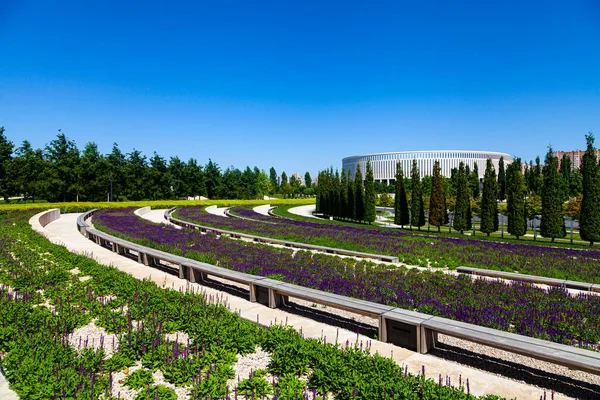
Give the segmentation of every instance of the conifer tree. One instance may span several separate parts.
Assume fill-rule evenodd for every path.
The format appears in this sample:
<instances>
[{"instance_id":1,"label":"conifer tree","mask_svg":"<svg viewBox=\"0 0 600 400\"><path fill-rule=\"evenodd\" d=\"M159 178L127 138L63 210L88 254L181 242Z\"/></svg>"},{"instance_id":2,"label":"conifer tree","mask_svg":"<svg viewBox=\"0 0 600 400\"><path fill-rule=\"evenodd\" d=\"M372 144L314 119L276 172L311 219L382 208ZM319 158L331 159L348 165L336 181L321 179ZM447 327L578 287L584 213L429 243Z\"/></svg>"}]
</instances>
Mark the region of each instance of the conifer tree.
<instances>
[{"instance_id":1,"label":"conifer tree","mask_svg":"<svg viewBox=\"0 0 600 400\"><path fill-rule=\"evenodd\" d=\"M486 167L483 183L483 193L481 201L481 223L480 230L490 236L490 234L496 231L498 227L498 207L497 203L498 193L498 184L496 178L495 170L491 159L487 158Z\"/></svg>"},{"instance_id":2,"label":"conifer tree","mask_svg":"<svg viewBox=\"0 0 600 400\"><path fill-rule=\"evenodd\" d=\"M365 209L364 218L366 222L370 224L375 221L376 217L376 195L374 185L374 177L373 172L370 161L368 160L366 165L365 182L364 186L365 188Z\"/></svg>"},{"instance_id":3,"label":"conifer tree","mask_svg":"<svg viewBox=\"0 0 600 400\"><path fill-rule=\"evenodd\" d=\"M469 208L469 196L467 180L467 171L463 162L459 163L459 169L456 175L456 181L457 189L455 211L453 222L453 228L461 233L468 229L468 223L467 223Z\"/></svg>"},{"instance_id":4,"label":"conifer tree","mask_svg":"<svg viewBox=\"0 0 600 400\"><path fill-rule=\"evenodd\" d=\"M545 164L543 168L542 212L541 217L540 233L544 237L552 239L552 243L558 237L564 237L565 233L562 206L563 202L561 198L562 190L558 167L558 159L553 153L552 147L549 147L545 160Z\"/></svg>"},{"instance_id":5,"label":"conifer tree","mask_svg":"<svg viewBox=\"0 0 600 400\"><path fill-rule=\"evenodd\" d=\"M446 211L445 204L444 185L439 161L436 160L434 163L432 181L432 190L430 199L429 216L429 221L430 225L436 226L440 233L440 227L444 224Z\"/></svg>"},{"instance_id":6,"label":"conifer tree","mask_svg":"<svg viewBox=\"0 0 600 400\"><path fill-rule=\"evenodd\" d=\"M404 175L400 161L398 161L396 165L395 186L395 212L394 223L397 225L401 225L403 226L409 224L409 217L407 197L406 190L404 182Z\"/></svg>"},{"instance_id":7,"label":"conifer tree","mask_svg":"<svg viewBox=\"0 0 600 400\"><path fill-rule=\"evenodd\" d=\"M422 193L419 171L417 165L417 161L413 159L411 173L411 184L412 188L411 201L411 224L418 227L418 229L425 224L424 215Z\"/></svg>"},{"instance_id":8,"label":"conifer tree","mask_svg":"<svg viewBox=\"0 0 600 400\"><path fill-rule=\"evenodd\" d=\"M0 196L6 201L8 201L10 190L11 192L11 185L12 179L10 178L12 154L13 153L14 145L12 142L7 139L4 133L5 131L4 127L0 127Z\"/></svg>"},{"instance_id":9,"label":"conifer tree","mask_svg":"<svg viewBox=\"0 0 600 400\"><path fill-rule=\"evenodd\" d=\"M590 242L591 247L594 243L600 241L600 167L597 160L593 133L590 132L586 137L587 145L587 149L583 157L582 173L583 177L583 195L580 214L580 234L582 239Z\"/></svg>"},{"instance_id":10,"label":"conifer tree","mask_svg":"<svg viewBox=\"0 0 600 400\"><path fill-rule=\"evenodd\" d=\"M517 239L526 233L526 209L525 196L527 189L524 178L520 168L521 162L520 158L515 158L507 174L507 200L508 228L508 233L517 237Z\"/></svg>"},{"instance_id":11,"label":"conifer tree","mask_svg":"<svg viewBox=\"0 0 600 400\"><path fill-rule=\"evenodd\" d=\"M346 219L354 219L355 213L355 198L354 185L354 181L351 176L351 172L349 169L347 173L348 174L347 183L347 202Z\"/></svg>"},{"instance_id":12,"label":"conifer tree","mask_svg":"<svg viewBox=\"0 0 600 400\"><path fill-rule=\"evenodd\" d=\"M479 176L478 165L479 164L475 163L473 169L473 171L471 175L471 183L470 183L472 195L474 199L476 199L480 197L479 183Z\"/></svg>"},{"instance_id":13,"label":"conifer tree","mask_svg":"<svg viewBox=\"0 0 600 400\"><path fill-rule=\"evenodd\" d=\"M360 164L357 164L354 182L355 190L354 203L355 201L355 212L354 219L358 221L364 221L365 214L364 195L365 197L362 175L360 167Z\"/></svg>"},{"instance_id":14,"label":"conifer tree","mask_svg":"<svg viewBox=\"0 0 600 400\"><path fill-rule=\"evenodd\" d=\"M348 175L345 169L342 167L341 176L339 189L340 207L338 213L340 218L346 218L347 214L348 202L348 195L347 191L348 181Z\"/></svg>"},{"instance_id":15,"label":"conifer tree","mask_svg":"<svg viewBox=\"0 0 600 400\"><path fill-rule=\"evenodd\" d=\"M561 201L566 202L569 198L570 192L571 170L571 159L565 154L563 154L560 164L560 171L559 171L561 191Z\"/></svg>"},{"instance_id":16,"label":"conifer tree","mask_svg":"<svg viewBox=\"0 0 600 400\"><path fill-rule=\"evenodd\" d=\"M506 176L504 160L503 156L502 155L499 161L498 180L498 198L500 201L504 201L506 197Z\"/></svg>"}]
</instances>

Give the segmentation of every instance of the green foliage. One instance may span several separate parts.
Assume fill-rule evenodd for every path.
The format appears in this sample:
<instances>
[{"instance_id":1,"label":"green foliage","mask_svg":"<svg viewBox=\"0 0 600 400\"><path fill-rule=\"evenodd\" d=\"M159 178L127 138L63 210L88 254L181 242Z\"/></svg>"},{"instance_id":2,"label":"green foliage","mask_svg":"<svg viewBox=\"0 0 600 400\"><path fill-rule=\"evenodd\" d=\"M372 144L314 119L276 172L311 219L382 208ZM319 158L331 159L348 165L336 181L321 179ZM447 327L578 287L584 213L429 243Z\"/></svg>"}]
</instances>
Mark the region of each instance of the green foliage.
<instances>
[{"instance_id":1,"label":"green foliage","mask_svg":"<svg viewBox=\"0 0 600 400\"><path fill-rule=\"evenodd\" d=\"M420 174L418 169L416 160L413 160L412 164L411 175L411 183L412 187L411 200L411 214L410 221L411 225L417 226L419 230L421 226L425 225L422 189L420 179Z\"/></svg>"},{"instance_id":2,"label":"green foliage","mask_svg":"<svg viewBox=\"0 0 600 400\"><path fill-rule=\"evenodd\" d=\"M357 164L356 169L354 181L354 219L358 221L365 221L365 193L363 183L362 172L361 174L360 164Z\"/></svg>"},{"instance_id":3,"label":"green foliage","mask_svg":"<svg viewBox=\"0 0 600 400\"><path fill-rule=\"evenodd\" d=\"M542 202L541 219L540 232L542 236L552 239L553 242L556 237L564 237L566 233L564 225L562 193L561 182L558 167L558 159L553 153L552 147L549 147L545 160L545 164L543 170L543 179Z\"/></svg>"},{"instance_id":4,"label":"green foliage","mask_svg":"<svg viewBox=\"0 0 600 400\"><path fill-rule=\"evenodd\" d=\"M500 201L504 201L506 197L506 176L505 165L503 156L501 156L499 161L498 180L498 198Z\"/></svg>"},{"instance_id":5,"label":"green foliage","mask_svg":"<svg viewBox=\"0 0 600 400\"><path fill-rule=\"evenodd\" d=\"M278 399L287 400L292 400L301 399L305 391L306 387L306 383L300 380L297 375L291 374L286 374L279 377L278 381L275 387L275 394Z\"/></svg>"},{"instance_id":6,"label":"green foliage","mask_svg":"<svg viewBox=\"0 0 600 400\"><path fill-rule=\"evenodd\" d=\"M404 185L404 176L402 168L400 161L396 162L395 187L394 210L395 212L394 223L398 225L405 225L409 223L409 216L407 199L405 186Z\"/></svg>"},{"instance_id":7,"label":"green foliage","mask_svg":"<svg viewBox=\"0 0 600 400\"><path fill-rule=\"evenodd\" d=\"M141 390L136 396L133 400L158 400L156 399L165 400L177 400L177 395L174 390L163 385L157 385L149 387L147 390Z\"/></svg>"},{"instance_id":8,"label":"green foliage","mask_svg":"<svg viewBox=\"0 0 600 400\"><path fill-rule=\"evenodd\" d=\"M461 161L456 178L457 189L455 211L453 221L453 228L463 234L463 231L468 229L469 219L470 200L469 199L468 183L467 181L468 175L463 162Z\"/></svg>"},{"instance_id":9,"label":"green foliage","mask_svg":"<svg viewBox=\"0 0 600 400\"><path fill-rule=\"evenodd\" d=\"M124 381L124 385L137 390L142 388L146 388L154 382L152 371L145 369L140 369L132 373L127 376Z\"/></svg>"},{"instance_id":10,"label":"green foliage","mask_svg":"<svg viewBox=\"0 0 600 400\"><path fill-rule=\"evenodd\" d=\"M595 242L600 241L600 167L597 160L594 145L594 137L591 132L586 136L587 144L587 149L583 157L582 176L583 174L583 197L581 205L580 218L580 234L582 239L589 241L591 246Z\"/></svg>"},{"instance_id":11,"label":"green foliage","mask_svg":"<svg viewBox=\"0 0 600 400\"><path fill-rule=\"evenodd\" d=\"M238 384L237 389L238 393L257 398L262 398L273 393L273 385L265 379L266 371L259 369L255 370L248 379L244 379Z\"/></svg>"},{"instance_id":12,"label":"green foliage","mask_svg":"<svg viewBox=\"0 0 600 400\"><path fill-rule=\"evenodd\" d=\"M481 221L480 230L488 235L498 230L498 207L497 198L499 197L498 190L498 185L492 160L488 158L485 171L483 185L483 192L481 202Z\"/></svg>"},{"instance_id":13,"label":"green foliage","mask_svg":"<svg viewBox=\"0 0 600 400\"><path fill-rule=\"evenodd\" d=\"M373 170L370 161L367 161L366 169L365 182L365 201L364 205L365 209L364 214L364 220L369 224L375 221L376 217L376 195L374 187L374 179Z\"/></svg>"},{"instance_id":14,"label":"green foliage","mask_svg":"<svg viewBox=\"0 0 600 400\"><path fill-rule=\"evenodd\" d=\"M429 210L429 221L431 225L438 227L438 231L440 230L440 226L444 224L446 219L446 210L445 208L446 204L444 190L444 186L439 161L435 160L433 169L432 186Z\"/></svg>"},{"instance_id":15,"label":"green foliage","mask_svg":"<svg viewBox=\"0 0 600 400\"><path fill-rule=\"evenodd\" d=\"M509 167L506 174L507 180L507 200L508 232L518 238L526 233L526 203L525 201L526 187L523 175L521 171L521 161L519 158L515 158Z\"/></svg>"}]
</instances>

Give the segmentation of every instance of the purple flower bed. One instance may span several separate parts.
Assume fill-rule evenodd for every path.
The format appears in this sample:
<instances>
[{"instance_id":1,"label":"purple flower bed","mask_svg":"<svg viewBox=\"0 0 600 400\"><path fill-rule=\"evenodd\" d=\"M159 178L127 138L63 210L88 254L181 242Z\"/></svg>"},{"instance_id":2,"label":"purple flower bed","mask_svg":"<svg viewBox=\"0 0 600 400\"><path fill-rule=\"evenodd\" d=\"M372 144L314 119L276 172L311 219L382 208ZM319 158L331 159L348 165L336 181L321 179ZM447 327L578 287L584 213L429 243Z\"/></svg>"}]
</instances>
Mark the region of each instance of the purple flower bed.
<instances>
[{"instance_id":1,"label":"purple flower bed","mask_svg":"<svg viewBox=\"0 0 600 400\"><path fill-rule=\"evenodd\" d=\"M247 209L236 207L231 211L245 217L257 219L253 221L236 218L223 218L206 213L202 207L184 207L177 210L176 214L179 218L200 224L263 236L372 253L397 256L401 262L412 265L455 268L459 266L482 268L594 283L600 283L600 251L583 250L510 243L462 238L428 237L390 230L383 230L282 219L266 217ZM271 221L277 224L266 224L259 221Z\"/></svg>"},{"instance_id":2,"label":"purple flower bed","mask_svg":"<svg viewBox=\"0 0 600 400\"><path fill-rule=\"evenodd\" d=\"M581 294L573 296L563 289L557 288L543 289L524 283L508 283L479 279L473 280L467 276L450 276L443 273L377 266L369 262L304 252L292 254L292 250L233 240L151 223L134 216L131 209L102 211L94 216L94 224L100 228L151 246L239 271L283 280L287 282L379 303L427 313L488 327L573 345L581 345L597 349L600 342L600 296Z\"/></svg>"}]
</instances>

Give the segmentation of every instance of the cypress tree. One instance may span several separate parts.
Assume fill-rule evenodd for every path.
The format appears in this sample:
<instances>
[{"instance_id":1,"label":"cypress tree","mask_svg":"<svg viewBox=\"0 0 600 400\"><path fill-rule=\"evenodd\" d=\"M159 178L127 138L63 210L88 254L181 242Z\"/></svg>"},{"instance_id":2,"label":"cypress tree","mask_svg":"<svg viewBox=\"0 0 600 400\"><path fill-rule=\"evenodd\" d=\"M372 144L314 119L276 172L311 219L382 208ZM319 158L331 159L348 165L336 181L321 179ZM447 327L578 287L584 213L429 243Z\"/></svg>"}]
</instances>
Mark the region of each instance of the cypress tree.
<instances>
[{"instance_id":1,"label":"cypress tree","mask_svg":"<svg viewBox=\"0 0 600 400\"><path fill-rule=\"evenodd\" d=\"M471 185L470 183L473 198L476 199L480 197L479 182L479 178L478 165L479 164L475 163L473 169L473 171L471 175Z\"/></svg>"},{"instance_id":2,"label":"cypress tree","mask_svg":"<svg viewBox=\"0 0 600 400\"><path fill-rule=\"evenodd\" d=\"M404 176L400 161L398 161L396 166L395 185L395 212L394 223L397 225L401 225L403 226L409 224L409 218L408 205L405 185L404 182Z\"/></svg>"},{"instance_id":3,"label":"cypress tree","mask_svg":"<svg viewBox=\"0 0 600 400\"><path fill-rule=\"evenodd\" d=\"M587 149L583 157L582 173L583 177L583 195L580 214L580 235L583 240L589 241L591 247L596 242L600 241L600 167L598 163L594 146L594 134L590 132L586 137L587 145Z\"/></svg>"},{"instance_id":4,"label":"cypress tree","mask_svg":"<svg viewBox=\"0 0 600 400\"><path fill-rule=\"evenodd\" d=\"M440 233L440 226L444 224L445 216L445 200L443 179L441 173L441 168L438 160L434 162L432 181L432 190L430 199L429 216L429 221L430 225L436 226Z\"/></svg>"},{"instance_id":5,"label":"cypress tree","mask_svg":"<svg viewBox=\"0 0 600 400\"><path fill-rule=\"evenodd\" d=\"M518 238L526 233L526 217L525 196L527 189L524 178L520 168L521 160L517 157L511 166L507 175L507 203L508 225L508 232L512 235L516 236Z\"/></svg>"},{"instance_id":6,"label":"cypress tree","mask_svg":"<svg viewBox=\"0 0 600 400\"><path fill-rule=\"evenodd\" d=\"M571 159L564 153L562 159L560 163L560 170L561 192L561 198L563 202L568 201L570 193L571 169Z\"/></svg>"},{"instance_id":7,"label":"cypress tree","mask_svg":"<svg viewBox=\"0 0 600 400\"><path fill-rule=\"evenodd\" d=\"M459 169L456 175L456 192L457 190L456 199L455 212L453 222L453 227L462 234L468 227L467 222L469 206L469 196L467 180L467 174L464 163L462 161L459 165Z\"/></svg>"},{"instance_id":8,"label":"cypress tree","mask_svg":"<svg viewBox=\"0 0 600 400\"><path fill-rule=\"evenodd\" d=\"M481 201L481 223L480 230L490 236L490 234L496 231L498 227L498 207L497 203L498 193L498 185L496 178L495 170L491 159L487 158L486 167L483 184L483 193Z\"/></svg>"},{"instance_id":9,"label":"cypress tree","mask_svg":"<svg viewBox=\"0 0 600 400\"><path fill-rule=\"evenodd\" d=\"M348 174L347 183L347 202L346 219L354 219L355 212L355 208L354 181L351 176L351 172L349 169L347 173Z\"/></svg>"},{"instance_id":10,"label":"cypress tree","mask_svg":"<svg viewBox=\"0 0 600 400\"><path fill-rule=\"evenodd\" d=\"M561 195L562 191L558 168L558 158L553 154L552 147L549 147L547 152L543 169L542 211L541 218L540 232L543 237L551 238L553 243L556 237L563 237L566 233L564 226Z\"/></svg>"},{"instance_id":11,"label":"cypress tree","mask_svg":"<svg viewBox=\"0 0 600 400\"><path fill-rule=\"evenodd\" d=\"M360 167L360 164L357 164L354 183L355 189L354 202L355 206L355 210L354 219L358 221L364 221L365 212L364 197L364 191L362 175Z\"/></svg>"},{"instance_id":12,"label":"cypress tree","mask_svg":"<svg viewBox=\"0 0 600 400\"><path fill-rule=\"evenodd\" d=\"M365 182L365 210L364 217L365 221L370 224L375 221L376 217L376 195L374 185L374 177L373 172L370 161L368 160L366 165Z\"/></svg>"},{"instance_id":13,"label":"cypress tree","mask_svg":"<svg viewBox=\"0 0 600 400\"><path fill-rule=\"evenodd\" d=\"M500 201L504 201L506 197L506 176L504 160L503 156L502 155L499 161L498 180L498 198Z\"/></svg>"},{"instance_id":14,"label":"cypress tree","mask_svg":"<svg viewBox=\"0 0 600 400\"><path fill-rule=\"evenodd\" d=\"M342 167L340 185L339 189L340 205L339 216L342 218L346 218L347 214L348 202L348 195L347 191L348 181L348 176L345 169Z\"/></svg>"},{"instance_id":15,"label":"cypress tree","mask_svg":"<svg viewBox=\"0 0 600 400\"><path fill-rule=\"evenodd\" d=\"M318 185L316 189L316 203L315 212L317 213L321 213L321 202L322 194L321 185ZM322 171L319 171L318 176L318 181L322 183Z\"/></svg>"},{"instance_id":16,"label":"cypress tree","mask_svg":"<svg viewBox=\"0 0 600 400\"><path fill-rule=\"evenodd\" d=\"M422 193L419 171L417 165L417 161L413 159L411 173L411 184L412 188L411 203L411 224L418 227L418 229L425 224L424 215ZM421 214L423 216L421 219Z\"/></svg>"}]
</instances>

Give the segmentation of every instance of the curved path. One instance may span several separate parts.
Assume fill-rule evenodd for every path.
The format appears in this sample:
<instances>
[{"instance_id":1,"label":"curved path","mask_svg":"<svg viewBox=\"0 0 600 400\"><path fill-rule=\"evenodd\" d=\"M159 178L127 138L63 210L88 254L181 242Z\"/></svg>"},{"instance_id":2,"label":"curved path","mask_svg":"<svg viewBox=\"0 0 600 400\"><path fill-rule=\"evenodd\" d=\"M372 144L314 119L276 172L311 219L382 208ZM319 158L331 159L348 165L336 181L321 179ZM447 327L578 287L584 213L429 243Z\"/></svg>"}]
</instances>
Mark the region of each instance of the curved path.
<instances>
[{"instance_id":1,"label":"curved path","mask_svg":"<svg viewBox=\"0 0 600 400\"><path fill-rule=\"evenodd\" d=\"M211 214L223 217L228 218L224 211L226 211L228 207L223 207L219 208L215 205L211 206L206 207L206 213L207 211L210 215Z\"/></svg>"},{"instance_id":2,"label":"curved path","mask_svg":"<svg viewBox=\"0 0 600 400\"><path fill-rule=\"evenodd\" d=\"M353 344L357 339L365 343L370 342L372 351L391 357L399 364L407 366L410 372L419 373L423 367L427 376L437 381L439 376L449 376L455 384L462 377L463 383L468 377L472 394L500 394L508 398L531 399L538 399L543 392L540 388L524 384L449 361L421 354L386 343L379 342L352 332L335 327L277 309L272 309L220 291L194 284L162 271L145 266L102 247L82 236L77 229L76 222L79 213L63 214L58 220L42 228L33 224L34 229L45 235L53 243L64 245L70 251L88 256L105 265L111 265L139 279L148 278L160 286L181 289L191 287L202 292L208 297L218 298L228 305L231 310L238 311L243 318L254 321L259 320L261 324L268 326L272 323L287 321L287 324L302 332L305 337L319 338L324 336L331 342L337 339L341 344L348 340ZM566 398L555 393L554 398L558 400Z\"/></svg>"},{"instance_id":3,"label":"curved path","mask_svg":"<svg viewBox=\"0 0 600 400\"><path fill-rule=\"evenodd\" d=\"M274 207L268 204L264 205L262 205L254 207L253 210L255 212L264 216L270 216L268 212L270 209L274 208Z\"/></svg>"},{"instance_id":4,"label":"curved path","mask_svg":"<svg viewBox=\"0 0 600 400\"><path fill-rule=\"evenodd\" d=\"M307 205L303 206L293 207L287 210L292 214L304 217L315 218L315 219L319 219L321 218L315 216L312 214L315 210L316 209L316 205Z\"/></svg>"}]
</instances>

